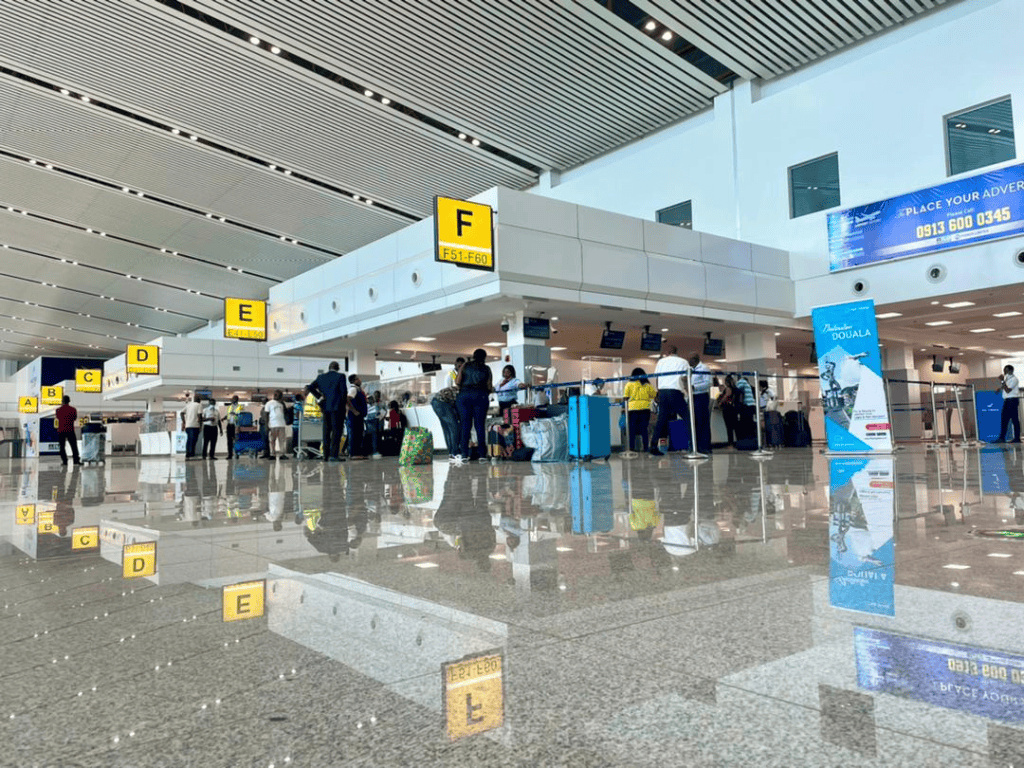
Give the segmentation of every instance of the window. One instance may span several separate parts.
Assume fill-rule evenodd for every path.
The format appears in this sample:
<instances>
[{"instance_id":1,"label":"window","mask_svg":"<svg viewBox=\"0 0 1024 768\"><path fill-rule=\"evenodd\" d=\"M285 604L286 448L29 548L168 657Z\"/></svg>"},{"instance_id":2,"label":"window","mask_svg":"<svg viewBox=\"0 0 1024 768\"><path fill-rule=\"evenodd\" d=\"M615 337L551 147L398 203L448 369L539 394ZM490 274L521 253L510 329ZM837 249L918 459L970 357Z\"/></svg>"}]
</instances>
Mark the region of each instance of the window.
<instances>
[{"instance_id":1,"label":"window","mask_svg":"<svg viewBox=\"0 0 1024 768\"><path fill-rule=\"evenodd\" d=\"M840 190L838 160L838 154L834 153L790 168L789 173L791 212L791 219L840 205Z\"/></svg>"},{"instance_id":2,"label":"window","mask_svg":"<svg viewBox=\"0 0 1024 768\"><path fill-rule=\"evenodd\" d=\"M656 211L656 222L674 225L689 229L692 229L692 200L688 200L672 206Z\"/></svg>"},{"instance_id":3,"label":"window","mask_svg":"<svg viewBox=\"0 0 1024 768\"><path fill-rule=\"evenodd\" d=\"M1014 159L1015 149L1011 99L1008 97L945 117L948 167L948 175L954 175L990 165Z\"/></svg>"}]
</instances>

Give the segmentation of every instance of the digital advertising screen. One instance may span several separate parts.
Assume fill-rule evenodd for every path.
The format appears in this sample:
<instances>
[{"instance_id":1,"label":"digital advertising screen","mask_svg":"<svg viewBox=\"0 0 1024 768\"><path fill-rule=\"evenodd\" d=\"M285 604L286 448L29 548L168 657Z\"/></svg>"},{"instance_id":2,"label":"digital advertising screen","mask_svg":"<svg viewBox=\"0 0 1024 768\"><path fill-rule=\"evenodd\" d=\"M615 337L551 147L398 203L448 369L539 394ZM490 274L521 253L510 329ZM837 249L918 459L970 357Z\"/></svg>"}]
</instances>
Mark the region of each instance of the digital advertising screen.
<instances>
[{"instance_id":1,"label":"digital advertising screen","mask_svg":"<svg viewBox=\"0 0 1024 768\"><path fill-rule=\"evenodd\" d=\"M960 179L886 200L829 214L827 220L831 271L835 271L895 259L951 249L986 241L1024 234L1024 165L1015 165Z\"/></svg>"}]
</instances>

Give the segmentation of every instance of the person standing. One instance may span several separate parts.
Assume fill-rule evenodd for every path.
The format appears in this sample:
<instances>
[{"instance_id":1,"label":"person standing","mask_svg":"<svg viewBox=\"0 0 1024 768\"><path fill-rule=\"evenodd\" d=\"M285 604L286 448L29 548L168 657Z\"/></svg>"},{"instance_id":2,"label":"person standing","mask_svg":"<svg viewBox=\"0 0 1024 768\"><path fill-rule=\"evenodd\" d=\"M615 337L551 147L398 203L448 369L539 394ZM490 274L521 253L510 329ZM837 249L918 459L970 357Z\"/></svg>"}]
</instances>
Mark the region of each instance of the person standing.
<instances>
[{"instance_id":1,"label":"person standing","mask_svg":"<svg viewBox=\"0 0 1024 768\"><path fill-rule=\"evenodd\" d=\"M651 410L652 405L657 396L657 391L647 377L643 368L638 367L633 369L630 375L633 379L626 384L624 391L624 396L627 402L627 450L634 451L636 436L642 437L642 445L645 452L649 450L649 430Z\"/></svg>"},{"instance_id":2,"label":"person standing","mask_svg":"<svg viewBox=\"0 0 1024 768\"><path fill-rule=\"evenodd\" d=\"M265 403L264 408L267 415L268 431L267 449L268 453L267 458L272 459L278 458L287 459L286 447L286 421L282 390L276 390L272 399Z\"/></svg>"},{"instance_id":3,"label":"person standing","mask_svg":"<svg viewBox=\"0 0 1024 768\"><path fill-rule=\"evenodd\" d=\"M756 435L756 426L754 422L756 410L755 405L755 395L749 382L744 376L739 376L735 382L737 417L737 439L747 438Z\"/></svg>"},{"instance_id":4,"label":"person standing","mask_svg":"<svg viewBox=\"0 0 1024 768\"><path fill-rule=\"evenodd\" d=\"M381 391L377 390L367 397L368 401L367 413L365 419L365 427L369 438L371 454L372 458L379 459L382 457L379 451L379 438L381 429L382 411Z\"/></svg>"},{"instance_id":5,"label":"person standing","mask_svg":"<svg viewBox=\"0 0 1024 768\"><path fill-rule=\"evenodd\" d=\"M734 445L737 431L737 421L738 417L737 400L740 396L736 389L733 374L728 374L725 378L717 402L718 406L722 413L727 435L728 446Z\"/></svg>"},{"instance_id":6,"label":"person standing","mask_svg":"<svg viewBox=\"0 0 1024 768\"><path fill-rule=\"evenodd\" d=\"M461 438L459 454L456 460L468 460L470 455L469 450L470 436L475 426L480 461L486 461L485 453L486 449L485 421L489 403L489 394L493 389L492 371L486 363L486 351L482 349L475 349L471 360L463 365L457 377L458 394L456 404L461 424Z\"/></svg>"},{"instance_id":7,"label":"person standing","mask_svg":"<svg viewBox=\"0 0 1024 768\"><path fill-rule=\"evenodd\" d=\"M186 450L185 457L186 461L196 459L196 449L201 429L201 417L202 409L199 395L195 393L187 402L181 413L181 425L186 434Z\"/></svg>"},{"instance_id":8,"label":"person standing","mask_svg":"<svg viewBox=\"0 0 1024 768\"><path fill-rule=\"evenodd\" d=\"M1006 365L1003 370L1003 374L999 377L1000 383L999 391L1002 393L1003 401L1001 413L1000 433L997 442L1002 442L1006 441L1008 425L1013 424L1013 439L1008 442L1017 443L1021 442L1019 411L1019 399L1020 395L1018 378L1014 374L1014 366Z\"/></svg>"},{"instance_id":9,"label":"person standing","mask_svg":"<svg viewBox=\"0 0 1024 768\"><path fill-rule=\"evenodd\" d=\"M339 455L341 436L344 426L347 400L345 378L339 371L340 367L335 360L329 364L327 373L320 374L307 388L318 400L322 411L323 439L321 448L324 461L344 461Z\"/></svg>"},{"instance_id":10,"label":"person standing","mask_svg":"<svg viewBox=\"0 0 1024 768\"><path fill-rule=\"evenodd\" d=\"M681 418L689 423L686 399L683 393L684 381L689 372L687 361L678 356L678 347L671 346L663 357L656 363L657 390L658 417L654 433L654 440L650 448L651 455L658 456L664 455L658 448L658 441L668 435L668 425L671 420Z\"/></svg>"},{"instance_id":11,"label":"person standing","mask_svg":"<svg viewBox=\"0 0 1024 768\"><path fill-rule=\"evenodd\" d=\"M67 466L68 460L66 449L66 443L70 443L74 465L81 465L75 430L75 424L77 420L77 410L70 405L70 398L67 394L62 397L62 405L56 409L57 430L59 445L59 453L63 467Z\"/></svg>"},{"instance_id":12,"label":"person standing","mask_svg":"<svg viewBox=\"0 0 1024 768\"><path fill-rule=\"evenodd\" d=\"M368 404L366 395L361 386L361 378L356 374L349 375L347 425L349 438L348 453L351 460L360 460L366 458L363 445L364 439L365 418L368 411Z\"/></svg>"},{"instance_id":13,"label":"person standing","mask_svg":"<svg viewBox=\"0 0 1024 768\"><path fill-rule=\"evenodd\" d=\"M230 404L227 406L225 419L226 423L227 447L227 457L229 460L234 458L234 445L237 423L239 414L244 410L243 406L239 403L238 395L234 395L231 400Z\"/></svg>"},{"instance_id":14,"label":"person standing","mask_svg":"<svg viewBox=\"0 0 1024 768\"><path fill-rule=\"evenodd\" d=\"M458 413L456 406L457 396L457 390L453 386L443 388L433 395L431 405L440 422L446 446L450 457L454 457L459 454L461 435L461 430Z\"/></svg>"},{"instance_id":15,"label":"person standing","mask_svg":"<svg viewBox=\"0 0 1024 768\"><path fill-rule=\"evenodd\" d=\"M214 399L210 397L202 411L203 439L202 458L215 459L215 452L219 434L223 433L221 418Z\"/></svg>"},{"instance_id":16,"label":"person standing","mask_svg":"<svg viewBox=\"0 0 1024 768\"><path fill-rule=\"evenodd\" d=\"M699 354L693 353L688 361L691 369L694 419L694 428L696 436L696 451L705 454L711 453L710 396L710 391L712 384L712 377L708 368L701 360Z\"/></svg>"}]
</instances>

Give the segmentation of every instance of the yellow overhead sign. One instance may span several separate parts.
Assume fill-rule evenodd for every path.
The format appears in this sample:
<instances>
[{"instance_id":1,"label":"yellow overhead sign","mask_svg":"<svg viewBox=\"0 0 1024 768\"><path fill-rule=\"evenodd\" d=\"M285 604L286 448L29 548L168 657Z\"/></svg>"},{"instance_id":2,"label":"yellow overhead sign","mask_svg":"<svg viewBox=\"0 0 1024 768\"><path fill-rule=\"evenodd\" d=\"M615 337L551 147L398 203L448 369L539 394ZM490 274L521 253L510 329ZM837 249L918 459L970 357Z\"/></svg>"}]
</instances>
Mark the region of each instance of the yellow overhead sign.
<instances>
[{"instance_id":1,"label":"yellow overhead sign","mask_svg":"<svg viewBox=\"0 0 1024 768\"><path fill-rule=\"evenodd\" d=\"M223 621L227 622L260 617L264 614L265 597L265 581L261 580L223 586L222 594Z\"/></svg>"},{"instance_id":2,"label":"yellow overhead sign","mask_svg":"<svg viewBox=\"0 0 1024 768\"><path fill-rule=\"evenodd\" d=\"M82 393L98 393L102 392L102 370L96 369L77 369L75 378L76 380L76 391Z\"/></svg>"},{"instance_id":3,"label":"yellow overhead sign","mask_svg":"<svg viewBox=\"0 0 1024 768\"><path fill-rule=\"evenodd\" d=\"M263 341L267 341L267 315L266 302L257 300L230 298L225 298L224 337L231 338Z\"/></svg>"},{"instance_id":4,"label":"yellow overhead sign","mask_svg":"<svg viewBox=\"0 0 1024 768\"><path fill-rule=\"evenodd\" d=\"M156 541L151 541L124 545L122 549L123 578L136 578L156 575Z\"/></svg>"},{"instance_id":5,"label":"yellow overhead sign","mask_svg":"<svg viewBox=\"0 0 1024 768\"><path fill-rule=\"evenodd\" d=\"M62 404L63 393L63 386L47 386L40 389L40 401L43 406L58 406Z\"/></svg>"},{"instance_id":6,"label":"yellow overhead sign","mask_svg":"<svg viewBox=\"0 0 1024 768\"><path fill-rule=\"evenodd\" d=\"M494 262L493 210L488 205L463 201L444 197L435 197L435 261L453 263L461 267L494 271Z\"/></svg>"},{"instance_id":7,"label":"yellow overhead sign","mask_svg":"<svg viewBox=\"0 0 1024 768\"><path fill-rule=\"evenodd\" d=\"M19 405L18 410L22 413L38 413L38 398L34 396L23 396L19 398Z\"/></svg>"},{"instance_id":8,"label":"yellow overhead sign","mask_svg":"<svg viewBox=\"0 0 1024 768\"><path fill-rule=\"evenodd\" d=\"M79 550L94 549L99 547L99 526L86 526L73 529L72 534L72 550Z\"/></svg>"},{"instance_id":9,"label":"yellow overhead sign","mask_svg":"<svg viewBox=\"0 0 1024 768\"><path fill-rule=\"evenodd\" d=\"M146 374L154 375L159 373L159 347L154 345L128 345L126 354L127 368L127 373Z\"/></svg>"},{"instance_id":10,"label":"yellow overhead sign","mask_svg":"<svg viewBox=\"0 0 1024 768\"><path fill-rule=\"evenodd\" d=\"M452 741L471 735L501 727L504 719L503 658L500 652L488 655L442 664L444 691L443 707L447 733Z\"/></svg>"},{"instance_id":11,"label":"yellow overhead sign","mask_svg":"<svg viewBox=\"0 0 1024 768\"><path fill-rule=\"evenodd\" d=\"M16 511L16 524L21 525L33 525L35 522L35 512L36 508L34 504L30 504L26 505L18 505Z\"/></svg>"}]
</instances>

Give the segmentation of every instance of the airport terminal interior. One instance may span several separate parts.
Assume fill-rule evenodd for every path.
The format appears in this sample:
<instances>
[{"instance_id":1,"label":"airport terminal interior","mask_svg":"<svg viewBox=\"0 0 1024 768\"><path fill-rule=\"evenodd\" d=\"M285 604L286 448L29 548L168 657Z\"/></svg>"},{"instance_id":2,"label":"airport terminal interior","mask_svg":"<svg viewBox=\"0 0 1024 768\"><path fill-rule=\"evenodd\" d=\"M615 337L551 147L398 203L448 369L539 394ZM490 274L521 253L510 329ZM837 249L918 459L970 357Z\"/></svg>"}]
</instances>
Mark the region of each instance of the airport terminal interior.
<instances>
[{"instance_id":1,"label":"airport terminal interior","mask_svg":"<svg viewBox=\"0 0 1024 768\"><path fill-rule=\"evenodd\" d=\"M0 765L75 768L119 766L1024 766L1024 469L1017 376L1024 375L1024 172L1014 144L1024 98L1020 0L461 0L364 3L347 0L74 0L52 3L0 2L0 540ZM352 421L337 458L329 445L331 362L352 380L352 402L380 408ZM507 411L490 395L483 440L468 428L477 374L501 381L510 364L520 382ZM187 403L214 420L204 437ZM287 426L274 447L278 396Z\"/></svg>"}]
</instances>

